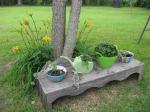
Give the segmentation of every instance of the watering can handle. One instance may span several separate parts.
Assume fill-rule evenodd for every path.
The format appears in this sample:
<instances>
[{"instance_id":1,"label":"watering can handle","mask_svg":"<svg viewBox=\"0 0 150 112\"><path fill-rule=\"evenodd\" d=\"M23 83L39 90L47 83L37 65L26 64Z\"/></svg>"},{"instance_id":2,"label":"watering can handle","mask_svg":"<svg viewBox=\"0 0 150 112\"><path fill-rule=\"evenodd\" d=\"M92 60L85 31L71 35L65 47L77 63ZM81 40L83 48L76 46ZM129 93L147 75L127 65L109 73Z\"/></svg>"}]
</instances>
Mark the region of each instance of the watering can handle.
<instances>
[{"instance_id":1,"label":"watering can handle","mask_svg":"<svg viewBox=\"0 0 150 112\"><path fill-rule=\"evenodd\" d=\"M68 57L64 56L60 56L60 58L64 58L64 59L68 60L72 67L73 67L73 63L72 62Z\"/></svg>"},{"instance_id":2,"label":"watering can handle","mask_svg":"<svg viewBox=\"0 0 150 112\"><path fill-rule=\"evenodd\" d=\"M63 58L69 61L69 62L74 69L75 74L76 73L80 73L81 72L77 72L74 67L73 63L68 57L64 56L60 56L60 58Z\"/></svg>"},{"instance_id":3,"label":"watering can handle","mask_svg":"<svg viewBox=\"0 0 150 112\"><path fill-rule=\"evenodd\" d=\"M102 57L102 54L98 52L95 52L96 56L98 56Z\"/></svg>"}]
</instances>

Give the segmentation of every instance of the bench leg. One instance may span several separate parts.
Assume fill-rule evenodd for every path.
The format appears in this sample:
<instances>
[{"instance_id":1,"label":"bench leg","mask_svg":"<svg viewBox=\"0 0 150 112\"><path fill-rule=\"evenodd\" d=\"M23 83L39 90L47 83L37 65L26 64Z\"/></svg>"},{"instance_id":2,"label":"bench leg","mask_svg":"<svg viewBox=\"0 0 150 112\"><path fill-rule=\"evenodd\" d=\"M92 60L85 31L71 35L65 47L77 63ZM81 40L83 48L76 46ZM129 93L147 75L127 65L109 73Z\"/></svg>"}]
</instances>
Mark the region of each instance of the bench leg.
<instances>
[{"instance_id":1,"label":"bench leg","mask_svg":"<svg viewBox=\"0 0 150 112\"><path fill-rule=\"evenodd\" d=\"M138 79L139 81L143 79L142 78L143 74L139 74Z\"/></svg>"}]
</instances>

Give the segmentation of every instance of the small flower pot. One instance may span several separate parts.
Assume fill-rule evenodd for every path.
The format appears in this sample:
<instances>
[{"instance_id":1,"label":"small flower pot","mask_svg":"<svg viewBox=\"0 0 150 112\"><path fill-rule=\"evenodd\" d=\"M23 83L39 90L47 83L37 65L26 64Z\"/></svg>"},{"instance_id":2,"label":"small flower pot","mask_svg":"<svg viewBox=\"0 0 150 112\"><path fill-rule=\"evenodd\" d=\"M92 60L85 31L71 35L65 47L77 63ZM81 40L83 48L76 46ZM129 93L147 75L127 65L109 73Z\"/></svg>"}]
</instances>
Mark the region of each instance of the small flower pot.
<instances>
[{"instance_id":1,"label":"small flower pot","mask_svg":"<svg viewBox=\"0 0 150 112\"><path fill-rule=\"evenodd\" d=\"M120 62L125 63L129 63L133 60L134 54L132 52L128 51L121 51L120 53L119 60Z\"/></svg>"},{"instance_id":2,"label":"small flower pot","mask_svg":"<svg viewBox=\"0 0 150 112\"><path fill-rule=\"evenodd\" d=\"M73 62L73 66L75 70L79 73L90 73L92 70L94 65L92 61L85 62L83 61L82 60L80 56L78 57L76 57Z\"/></svg>"},{"instance_id":3,"label":"small flower pot","mask_svg":"<svg viewBox=\"0 0 150 112\"><path fill-rule=\"evenodd\" d=\"M48 75L47 74L48 77L51 81L56 83L62 81L64 78L65 80L65 78L67 71L65 67L61 66L58 65L56 69L57 70L52 70L52 68L50 67L46 68L48 69L46 70ZM59 74L57 73L58 71L59 73ZM60 73L60 72L61 72L62 73Z\"/></svg>"}]
</instances>

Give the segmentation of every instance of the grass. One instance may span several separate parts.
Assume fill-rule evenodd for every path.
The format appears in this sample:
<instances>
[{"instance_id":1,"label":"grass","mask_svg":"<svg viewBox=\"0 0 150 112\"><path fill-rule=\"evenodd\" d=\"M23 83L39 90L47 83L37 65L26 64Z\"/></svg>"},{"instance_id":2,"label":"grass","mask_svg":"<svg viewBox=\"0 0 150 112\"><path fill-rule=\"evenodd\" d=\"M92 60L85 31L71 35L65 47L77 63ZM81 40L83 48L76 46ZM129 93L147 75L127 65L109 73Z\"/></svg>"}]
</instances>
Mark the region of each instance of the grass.
<instances>
[{"instance_id":1,"label":"grass","mask_svg":"<svg viewBox=\"0 0 150 112\"><path fill-rule=\"evenodd\" d=\"M89 37L90 42L89 43L91 50L100 42L111 42L118 45L122 49L127 49L135 53L135 57L139 60L145 63L145 67L143 80L138 82L134 79L130 79L122 82L114 82L109 84L101 89L91 89L85 93L79 96L75 97L70 97L62 98L58 100L54 103L54 112L101 112L150 112L150 36L150 32L146 32L143 39L141 44L139 45L136 44L140 32L149 14L149 10L145 9L137 8L126 8L116 9L109 7L83 7L82 9L79 29L84 21L88 20L93 22L93 30ZM19 23L22 19L27 18L27 13L32 12L36 18L36 22L40 25L42 20L46 19L51 17L50 7L31 7L26 6L22 7L0 7L0 62L1 66L5 64L10 61L14 60L16 56L12 54L10 50L12 46L20 43L21 39L17 33L13 32L14 28L19 28ZM0 112L44 112L43 108L40 101L36 90L26 96L22 96L16 88L11 86L7 80L4 80L7 75L7 71L0 75ZM69 6L67 9L67 18L70 10ZM35 103L31 104L32 101L35 101Z\"/></svg>"}]
</instances>

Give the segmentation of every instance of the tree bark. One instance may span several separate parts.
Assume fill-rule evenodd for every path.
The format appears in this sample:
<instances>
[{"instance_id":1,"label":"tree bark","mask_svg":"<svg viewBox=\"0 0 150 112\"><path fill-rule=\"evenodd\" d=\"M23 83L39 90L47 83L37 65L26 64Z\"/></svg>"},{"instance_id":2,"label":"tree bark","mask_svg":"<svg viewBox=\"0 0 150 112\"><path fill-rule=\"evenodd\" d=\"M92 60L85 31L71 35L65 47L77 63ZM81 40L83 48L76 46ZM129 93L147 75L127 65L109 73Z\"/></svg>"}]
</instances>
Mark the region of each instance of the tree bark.
<instances>
[{"instance_id":1,"label":"tree bark","mask_svg":"<svg viewBox=\"0 0 150 112\"><path fill-rule=\"evenodd\" d=\"M63 55L68 57L72 57L73 52L75 47L76 42L76 38L78 29L78 25L80 13L82 4L82 0L72 0L71 10L70 14L69 27L67 36L65 42L64 48Z\"/></svg>"},{"instance_id":2,"label":"tree bark","mask_svg":"<svg viewBox=\"0 0 150 112\"><path fill-rule=\"evenodd\" d=\"M20 5L22 5L22 0L17 0L17 4Z\"/></svg>"},{"instance_id":3,"label":"tree bark","mask_svg":"<svg viewBox=\"0 0 150 112\"><path fill-rule=\"evenodd\" d=\"M57 58L62 55L63 50L64 46L65 36L65 31L66 15L66 0L53 0L52 7L53 12L52 27L52 38L53 50L55 58Z\"/></svg>"}]
</instances>

